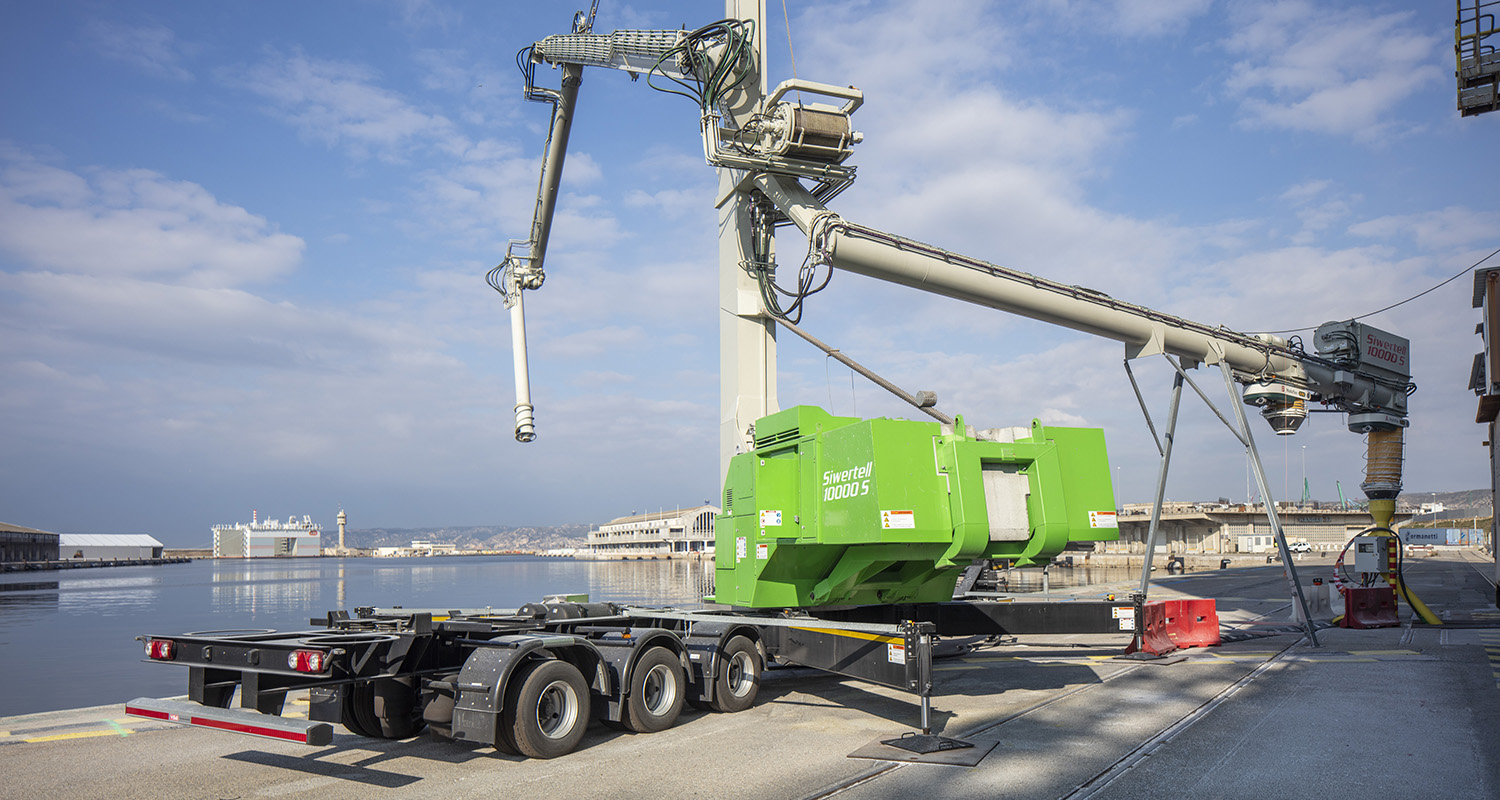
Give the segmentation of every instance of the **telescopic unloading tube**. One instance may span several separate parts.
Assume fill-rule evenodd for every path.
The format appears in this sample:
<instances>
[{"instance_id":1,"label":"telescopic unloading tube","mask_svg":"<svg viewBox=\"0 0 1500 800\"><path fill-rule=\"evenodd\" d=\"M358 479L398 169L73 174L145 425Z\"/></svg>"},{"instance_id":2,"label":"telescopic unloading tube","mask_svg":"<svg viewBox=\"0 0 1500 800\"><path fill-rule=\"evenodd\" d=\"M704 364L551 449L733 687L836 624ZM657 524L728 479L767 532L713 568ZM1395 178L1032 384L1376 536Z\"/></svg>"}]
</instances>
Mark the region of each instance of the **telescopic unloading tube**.
<instances>
[{"instance_id":1,"label":"telescopic unloading tube","mask_svg":"<svg viewBox=\"0 0 1500 800\"><path fill-rule=\"evenodd\" d=\"M535 439L533 407L530 401L529 375L522 294L518 289L514 303L510 309L510 316L513 344L515 381L517 401L515 407L515 437L519 442L526 443Z\"/></svg>"},{"instance_id":2,"label":"telescopic unloading tube","mask_svg":"<svg viewBox=\"0 0 1500 800\"><path fill-rule=\"evenodd\" d=\"M536 439L529 383L529 370L524 316L523 291L541 286L544 261L566 152L578 87L581 82L582 66L569 64L564 66L560 90L550 96L554 109L546 151L540 176L527 258L512 265L511 270L522 270L512 276L510 307L516 394L515 417L515 439L524 443Z\"/></svg>"},{"instance_id":3,"label":"telescopic unloading tube","mask_svg":"<svg viewBox=\"0 0 1500 800\"><path fill-rule=\"evenodd\" d=\"M540 270L545 256L570 134L578 88L581 83L582 66L569 64L563 66L560 88L557 93L547 149L539 182L537 206L533 221L530 256L532 269Z\"/></svg>"}]
</instances>

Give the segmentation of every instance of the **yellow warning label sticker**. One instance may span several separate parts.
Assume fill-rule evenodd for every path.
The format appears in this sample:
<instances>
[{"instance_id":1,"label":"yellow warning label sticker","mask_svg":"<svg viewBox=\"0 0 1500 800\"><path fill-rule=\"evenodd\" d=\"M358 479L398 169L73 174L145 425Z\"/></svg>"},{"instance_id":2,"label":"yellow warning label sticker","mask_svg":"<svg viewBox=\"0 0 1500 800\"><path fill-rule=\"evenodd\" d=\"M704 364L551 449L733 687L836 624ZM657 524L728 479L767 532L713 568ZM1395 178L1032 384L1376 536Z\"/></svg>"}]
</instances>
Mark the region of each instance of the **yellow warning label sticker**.
<instances>
[{"instance_id":1,"label":"yellow warning label sticker","mask_svg":"<svg viewBox=\"0 0 1500 800\"><path fill-rule=\"evenodd\" d=\"M882 529L915 529L914 510L881 510Z\"/></svg>"}]
</instances>

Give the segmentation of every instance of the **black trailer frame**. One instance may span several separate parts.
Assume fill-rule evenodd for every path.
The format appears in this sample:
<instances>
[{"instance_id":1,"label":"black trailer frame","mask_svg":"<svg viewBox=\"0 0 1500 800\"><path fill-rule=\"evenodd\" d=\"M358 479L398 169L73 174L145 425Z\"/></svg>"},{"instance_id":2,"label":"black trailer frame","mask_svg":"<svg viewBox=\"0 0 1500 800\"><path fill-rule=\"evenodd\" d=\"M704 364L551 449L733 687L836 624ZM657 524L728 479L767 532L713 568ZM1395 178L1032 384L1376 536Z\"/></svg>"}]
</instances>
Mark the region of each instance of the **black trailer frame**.
<instances>
[{"instance_id":1,"label":"black trailer frame","mask_svg":"<svg viewBox=\"0 0 1500 800\"><path fill-rule=\"evenodd\" d=\"M1128 632L1135 617L1131 603L960 600L946 603L778 611L641 608L608 603L542 602L511 611L372 608L333 612L312 621L321 631L227 630L141 636L149 661L188 667L188 702L141 697L126 705L127 714L314 745L331 743L333 722L366 737L403 739L427 728L440 737L489 745L506 752L547 759L571 751L591 719L638 732L654 732L673 725L685 702L719 711L741 711L753 704L766 663L797 664L913 693L919 699L921 734L930 735L933 648L937 637ZM287 693L306 689L311 696L307 720L280 718Z\"/></svg>"}]
</instances>

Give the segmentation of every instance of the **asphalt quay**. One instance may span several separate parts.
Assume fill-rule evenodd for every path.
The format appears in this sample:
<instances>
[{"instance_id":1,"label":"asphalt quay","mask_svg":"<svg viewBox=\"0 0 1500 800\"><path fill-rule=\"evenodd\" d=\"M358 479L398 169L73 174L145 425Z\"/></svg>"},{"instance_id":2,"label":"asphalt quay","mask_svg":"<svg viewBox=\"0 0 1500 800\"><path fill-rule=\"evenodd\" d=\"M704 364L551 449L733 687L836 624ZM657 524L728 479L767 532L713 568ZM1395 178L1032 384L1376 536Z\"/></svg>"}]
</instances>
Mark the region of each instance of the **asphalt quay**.
<instances>
[{"instance_id":1,"label":"asphalt quay","mask_svg":"<svg viewBox=\"0 0 1500 800\"><path fill-rule=\"evenodd\" d=\"M1411 625L1367 630L1320 628L1316 648L1291 620L1287 586L1278 565L1163 577L1151 587L1152 599L1216 597L1226 642L1148 662L1120 658L1127 636L1032 636L936 662L932 722L936 731L987 750L972 767L849 757L918 726L918 705L910 695L805 669L769 670L755 708L734 715L687 710L675 728L643 736L594 726L578 751L554 760L529 760L421 735L405 741L369 740L337 728L332 746L313 748L123 716L122 704L0 719L0 797L137 798L317 797L906 798L1153 798L1168 794L1208 798L1500 797L1500 614L1474 555L1458 553L1407 565L1409 584L1450 626ZM1130 590L1125 585L1074 590L1081 595ZM305 714L305 698L292 697L288 713Z\"/></svg>"}]
</instances>

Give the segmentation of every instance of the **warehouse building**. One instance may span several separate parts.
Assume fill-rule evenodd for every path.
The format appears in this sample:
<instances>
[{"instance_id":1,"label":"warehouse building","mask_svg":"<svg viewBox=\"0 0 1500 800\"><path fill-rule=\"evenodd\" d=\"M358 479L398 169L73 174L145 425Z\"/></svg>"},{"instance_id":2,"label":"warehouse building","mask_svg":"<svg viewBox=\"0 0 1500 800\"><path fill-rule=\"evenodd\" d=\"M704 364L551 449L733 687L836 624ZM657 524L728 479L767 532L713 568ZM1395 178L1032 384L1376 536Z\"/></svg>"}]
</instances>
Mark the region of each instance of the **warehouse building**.
<instances>
[{"instance_id":1,"label":"warehouse building","mask_svg":"<svg viewBox=\"0 0 1500 800\"><path fill-rule=\"evenodd\" d=\"M164 544L148 535L140 534L60 534L59 552L65 558L94 560L163 558Z\"/></svg>"},{"instance_id":2,"label":"warehouse building","mask_svg":"<svg viewBox=\"0 0 1500 800\"><path fill-rule=\"evenodd\" d=\"M1269 553L1277 550L1266 509L1261 505L1166 502L1160 519L1156 552L1171 555ZM1373 519L1367 511L1314 507L1278 507L1278 516L1288 541L1306 541L1313 552L1337 552L1354 536L1373 525ZM1096 543L1094 552L1120 554L1143 554L1151 516L1152 504L1126 504L1118 518L1120 536L1118 541ZM1397 512L1392 524L1404 522L1412 516L1410 512Z\"/></svg>"},{"instance_id":3,"label":"warehouse building","mask_svg":"<svg viewBox=\"0 0 1500 800\"><path fill-rule=\"evenodd\" d=\"M0 522L0 562L19 562L54 561L59 559L59 534L47 532L22 526Z\"/></svg>"},{"instance_id":4,"label":"warehouse building","mask_svg":"<svg viewBox=\"0 0 1500 800\"><path fill-rule=\"evenodd\" d=\"M586 552L578 554L577 558L602 560L617 559L644 559L712 557L714 550L714 519L720 511L716 506L704 505L693 508L672 510L617 518L589 532Z\"/></svg>"}]
</instances>

